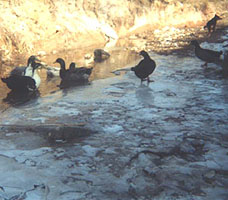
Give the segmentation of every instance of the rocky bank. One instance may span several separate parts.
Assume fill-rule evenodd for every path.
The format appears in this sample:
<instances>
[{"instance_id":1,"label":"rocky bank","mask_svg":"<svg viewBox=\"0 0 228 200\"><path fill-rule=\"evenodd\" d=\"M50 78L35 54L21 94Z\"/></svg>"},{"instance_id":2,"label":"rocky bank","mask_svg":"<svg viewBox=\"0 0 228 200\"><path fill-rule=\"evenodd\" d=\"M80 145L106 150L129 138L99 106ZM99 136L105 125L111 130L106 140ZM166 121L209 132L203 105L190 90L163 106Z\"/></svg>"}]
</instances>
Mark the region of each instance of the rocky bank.
<instances>
[{"instance_id":1,"label":"rocky bank","mask_svg":"<svg viewBox=\"0 0 228 200\"><path fill-rule=\"evenodd\" d=\"M201 26L216 13L225 17L228 6L227 0L213 1L201 1L189 0L181 1L167 0L163 1L155 0L111 0L107 1L101 0L76 0L78 1L68 0L64 1L60 0L33 0L29 1L21 0L16 1L12 0L0 1L0 7L1 13L0 20L1 24L0 33L0 43L3 62L24 55L38 54L42 55L68 49L78 49L94 45L102 47L111 40L117 41L119 39L127 37L144 26L146 26L153 30L167 27L167 32L172 28Z\"/></svg>"}]
</instances>

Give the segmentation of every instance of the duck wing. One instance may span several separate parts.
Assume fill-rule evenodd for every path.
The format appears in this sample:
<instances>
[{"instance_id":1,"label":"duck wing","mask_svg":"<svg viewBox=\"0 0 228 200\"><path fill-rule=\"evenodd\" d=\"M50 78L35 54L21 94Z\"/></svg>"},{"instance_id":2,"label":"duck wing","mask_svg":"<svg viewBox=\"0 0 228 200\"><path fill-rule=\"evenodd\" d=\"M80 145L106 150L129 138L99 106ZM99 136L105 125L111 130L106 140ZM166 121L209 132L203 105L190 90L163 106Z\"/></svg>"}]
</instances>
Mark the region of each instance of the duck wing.
<instances>
[{"instance_id":1,"label":"duck wing","mask_svg":"<svg viewBox=\"0 0 228 200\"><path fill-rule=\"evenodd\" d=\"M93 68L79 67L80 68L75 68L73 73L80 74L82 75L86 74L90 75L92 72Z\"/></svg>"},{"instance_id":2,"label":"duck wing","mask_svg":"<svg viewBox=\"0 0 228 200\"><path fill-rule=\"evenodd\" d=\"M136 76L142 79L143 79L149 76L154 70L156 66L156 63L151 59L144 59L140 61L139 64L134 67L131 68L131 70L135 72Z\"/></svg>"},{"instance_id":3,"label":"duck wing","mask_svg":"<svg viewBox=\"0 0 228 200\"><path fill-rule=\"evenodd\" d=\"M67 81L77 83L88 82L88 79L91 73L93 68L79 67L81 68L77 68L66 70L64 73L64 77L61 79L65 82Z\"/></svg>"},{"instance_id":4,"label":"duck wing","mask_svg":"<svg viewBox=\"0 0 228 200\"><path fill-rule=\"evenodd\" d=\"M145 64L145 71L148 75L148 76L153 73L154 69L155 71L156 64L154 60L151 59L147 61L146 59L147 62Z\"/></svg>"},{"instance_id":5,"label":"duck wing","mask_svg":"<svg viewBox=\"0 0 228 200\"><path fill-rule=\"evenodd\" d=\"M196 56L202 60L209 63L211 62L215 62L220 60L220 56L221 56L223 52L221 51L217 52L219 51L215 51L207 49L199 48L200 49L196 49Z\"/></svg>"},{"instance_id":6,"label":"duck wing","mask_svg":"<svg viewBox=\"0 0 228 200\"><path fill-rule=\"evenodd\" d=\"M2 82L6 83L7 87L12 90L17 91L23 91L28 90L29 87L31 87L31 89L35 89L35 82L31 77L18 75L12 75L14 76L10 76L6 78L1 78Z\"/></svg>"},{"instance_id":7,"label":"duck wing","mask_svg":"<svg viewBox=\"0 0 228 200\"><path fill-rule=\"evenodd\" d=\"M25 74L26 66L21 66L23 67L15 67L10 73L11 76L14 75L24 76Z\"/></svg>"}]
</instances>

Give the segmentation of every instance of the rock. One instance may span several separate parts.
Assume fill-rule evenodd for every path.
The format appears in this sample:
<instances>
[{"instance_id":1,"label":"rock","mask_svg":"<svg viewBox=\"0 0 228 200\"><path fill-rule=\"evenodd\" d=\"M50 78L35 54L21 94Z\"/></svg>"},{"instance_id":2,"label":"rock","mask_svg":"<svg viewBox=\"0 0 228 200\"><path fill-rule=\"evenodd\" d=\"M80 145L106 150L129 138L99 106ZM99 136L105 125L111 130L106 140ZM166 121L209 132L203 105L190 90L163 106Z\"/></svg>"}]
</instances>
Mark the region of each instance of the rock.
<instances>
[{"instance_id":1,"label":"rock","mask_svg":"<svg viewBox=\"0 0 228 200\"><path fill-rule=\"evenodd\" d=\"M214 170L212 170L210 171L205 174L204 173L204 177L208 178L209 179L213 178L216 174Z\"/></svg>"},{"instance_id":2,"label":"rock","mask_svg":"<svg viewBox=\"0 0 228 200\"><path fill-rule=\"evenodd\" d=\"M102 49L95 49L94 52L94 61L97 62L102 62L110 57L110 54Z\"/></svg>"},{"instance_id":3,"label":"rock","mask_svg":"<svg viewBox=\"0 0 228 200\"><path fill-rule=\"evenodd\" d=\"M45 56L46 54L46 52L44 51L38 51L37 54L39 56Z\"/></svg>"},{"instance_id":4,"label":"rock","mask_svg":"<svg viewBox=\"0 0 228 200\"><path fill-rule=\"evenodd\" d=\"M85 53L84 60L84 66L87 67L92 67L94 64L94 59L92 55L92 54L87 53L86 55Z\"/></svg>"},{"instance_id":5,"label":"rock","mask_svg":"<svg viewBox=\"0 0 228 200\"><path fill-rule=\"evenodd\" d=\"M56 54L57 52L58 51L54 50L53 49L52 54Z\"/></svg>"},{"instance_id":6,"label":"rock","mask_svg":"<svg viewBox=\"0 0 228 200\"><path fill-rule=\"evenodd\" d=\"M92 56L92 54L87 53L86 55L85 53L84 59L90 59Z\"/></svg>"}]
</instances>

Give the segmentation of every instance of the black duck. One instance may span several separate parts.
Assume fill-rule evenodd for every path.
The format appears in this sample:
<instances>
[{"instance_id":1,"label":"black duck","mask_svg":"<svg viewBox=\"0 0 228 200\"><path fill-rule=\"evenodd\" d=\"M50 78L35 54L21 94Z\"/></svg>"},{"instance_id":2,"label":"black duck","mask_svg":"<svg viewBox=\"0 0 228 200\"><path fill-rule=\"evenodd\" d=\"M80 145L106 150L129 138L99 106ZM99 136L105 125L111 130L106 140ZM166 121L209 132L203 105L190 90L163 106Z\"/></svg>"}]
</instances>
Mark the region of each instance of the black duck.
<instances>
[{"instance_id":1,"label":"black duck","mask_svg":"<svg viewBox=\"0 0 228 200\"><path fill-rule=\"evenodd\" d=\"M222 19L222 18L215 14L215 15L212 19L208 21L206 25L204 27L205 30L207 27L209 34L212 32L214 32L216 27L217 21Z\"/></svg>"},{"instance_id":2,"label":"black duck","mask_svg":"<svg viewBox=\"0 0 228 200\"><path fill-rule=\"evenodd\" d=\"M139 64L134 67L131 68L131 71L134 71L136 76L141 79L141 82L145 80L146 78L148 83L149 81L150 83L149 75L152 74L156 67L156 64L154 60L152 60L147 52L143 50L139 54L143 56L145 58L139 62Z\"/></svg>"},{"instance_id":3,"label":"black duck","mask_svg":"<svg viewBox=\"0 0 228 200\"><path fill-rule=\"evenodd\" d=\"M58 58L54 63L59 63L61 68L59 74L62 81L63 82L67 82L71 84L78 84L87 83L90 75L91 75L92 71L93 68L80 67L78 68L74 67L76 66L75 63L71 63L68 70L65 67L65 62L62 58Z\"/></svg>"},{"instance_id":4,"label":"black duck","mask_svg":"<svg viewBox=\"0 0 228 200\"><path fill-rule=\"evenodd\" d=\"M32 70L31 75L19 75L15 74L8 76L10 77L5 78L1 78L2 82L6 83L7 87L10 89L14 91L29 91L37 89L39 86L41 81L39 76L36 71L37 69L41 64L39 63L33 63L32 66ZM29 74L27 70L26 72Z\"/></svg>"},{"instance_id":5,"label":"black duck","mask_svg":"<svg viewBox=\"0 0 228 200\"><path fill-rule=\"evenodd\" d=\"M214 50L205 49L201 48L198 42L199 41L193 40L190 44L194 46L195 46L195 55L200 59L206 63L201 66L205 67L203 66L207 67L207 64L210 63L219 63L221 62L221 58L219 57L224 53L221 51L212 51Z\"/></svg>"},{"instance_id":6,"label":"black duck","mask_svg":"<svg viewBox=\"0 0 228 200\"><path fill-rule=\"evenodd\" d=\"M34 91L36 89L35 80L32 78L28 76L12 75L6 78L1 78L2 82L6 83L7 87L13 91L17 92L21 92Z\"/></svg>"}]
</instances>

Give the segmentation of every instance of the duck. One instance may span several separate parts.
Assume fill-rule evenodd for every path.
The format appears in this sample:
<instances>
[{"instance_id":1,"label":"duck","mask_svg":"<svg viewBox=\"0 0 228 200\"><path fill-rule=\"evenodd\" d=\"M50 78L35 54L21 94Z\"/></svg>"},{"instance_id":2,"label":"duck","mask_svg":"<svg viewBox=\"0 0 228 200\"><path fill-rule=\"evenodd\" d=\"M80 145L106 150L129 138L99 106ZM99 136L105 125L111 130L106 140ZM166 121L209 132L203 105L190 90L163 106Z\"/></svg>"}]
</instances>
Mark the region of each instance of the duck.
<instances>
[{"instance_id":1,"label":"duck","mask_svg":"<svg viewBox=\"0 0 228 200\"><path fill-rule=\"evenodd\" d=\"M199 42L196 40L194 40L190 42L190 46L191 45L195 46L195 53L196 57L197 57L203 61L206 62L201 66L203 67L207 67L208 63L220 63L222 61L220 56L222 56L223 52L221 51L215 51L208 49L201 48Z\"/></svg>"},{"instance_id":2,"label":"duck","mask_svg":"<svg viewBox=\"0 0 228 200\"><path fill-rule=\"evenodd\" d=\"M65 66L65 61L61 58L57 58L55 62L53 63L59 63L61 68L59 72L59 75L62 81L67 82L76 83L80 84L81 83L87 83L90 75L91 75L92 71L93 68L89 68L83 67L76 68L76 64L73 62L70 64L69 69L66 69Z\"/></svg>"},{"instance_id":3,"label":"duck","mask_svg":"<svg viewBox=\"0 0 228 200\"><path fill-rule=\"evenodd\" d=\"M19 75L24 76L26 72L26 70L32 70L30 69L26 69L29 68L35 63L35 61L41 62L40 61L36 56L33 55L29 57L27 62L27 66L17 67L14 68L10 73L10 75Z\"/></svg>"},{"instance_id":4,"label":"duck","mask_svg":"<svg viewBox=\"0 0 228 200\"><path fill-rule=\"evenodd\" d=\"M46 74L47 74L47 78L51 78L58 77L60 72L60 69L56 67L47 66L45 67L47 71Z\"/></svg>"},{"instance_id":5,"label":"duck","mask_svg":"<svg viewBox=\"0 0 228 200\"><path fill-rule=\"evenodd\" d=\"M12 90L15 91L33 91L38 88L41 82L41 80L37 72L38 67L42 65L39 63L33 63L31 67L32 67L32 71L30 73L30 70L26 70L24 75L18 74L13 74L6 78L1 78L2 82L6 83L7 87Z\"/></svg>"},{"instance_id":6,"label":"duck","mask_svg":"<svg viewBox=\"0 0 228 200\"><path fill-rule=\"evenodd\" d=\"M2 82L6 84L8 88L15 92L23 92L34 91L36 88L35 80L32 78L28 76L14 75L12 75L6 78L1 78Z\"/></svg>"},{"instance_id":7,"label":"duck","mask_svg":"<svg viewBox=\"0 0 228 200\"><path fill-rule=\"evenodd\" d=\"M76 67L76 63L72 62L69 67L69 72L73 74L75 74L75 76L79 76L77 77L83 81L88 82L88 80L92 72L93 68L91 67L92 68L82 67Z\"/></svg>"},{"instance_id":8,"label":"duck","mask_svg":"<svg viewBox=\"0 0 228 200\"><path fill-rule=\"evenodd\" d=\"M42 64L40 63L36 63L34 62L31 64L32 65L26 68L24 76L28 76L34 79L36 88L38 89L41 83L41 79L38 73L38 70L41 65L42 67Z\"/></svg>"},{"instance_id":9,"label":"duck","mask_svg":"<svg viewBox=\"0 0 228 200\"><path fill-rule=\"evenodd\" d=\"M143 50L139 52L139 55L143 56L143 60L140 61L136 66L131 68L131 71L134 71L135 75L139 78L141 79L141 83L146 80L147 80L148 84L150 82L152 82L149 77L149 75L153 73L156 67L156 64L154 60L150 58L149 54L145 51Z\"/></svg>"}]
</instances>

